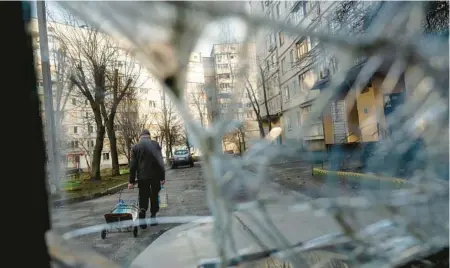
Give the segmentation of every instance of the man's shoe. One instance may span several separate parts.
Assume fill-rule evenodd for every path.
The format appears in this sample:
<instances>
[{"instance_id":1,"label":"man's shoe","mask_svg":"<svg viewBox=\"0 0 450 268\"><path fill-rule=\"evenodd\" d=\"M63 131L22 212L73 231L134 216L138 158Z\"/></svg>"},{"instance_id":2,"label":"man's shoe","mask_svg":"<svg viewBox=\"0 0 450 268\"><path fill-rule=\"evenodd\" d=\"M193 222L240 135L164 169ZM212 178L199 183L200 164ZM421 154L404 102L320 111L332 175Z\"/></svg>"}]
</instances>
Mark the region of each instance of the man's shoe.
<instances>
[{"instance_id":1,"label":"man's shoe","mask_svg":"<svg viewBox=\"0 0 450 268\"><path fill-rule=\"evenodd\" d=\"M139 213L139 220L140 228L142 229L146 229L147 227L147 225L145 219L145 213Z\"/></svg>"},{"instance_id":2,"label":"man's shoe","mask_svg":"<svg viewBox=\"0 0 450 268\"><path fill-rule=\"evenodd\" d=\"M156 215L151 215L150 221L150 225L153 226L159 225L158 224L158 223L156 219Z\"/></svg>"}]
</instances>

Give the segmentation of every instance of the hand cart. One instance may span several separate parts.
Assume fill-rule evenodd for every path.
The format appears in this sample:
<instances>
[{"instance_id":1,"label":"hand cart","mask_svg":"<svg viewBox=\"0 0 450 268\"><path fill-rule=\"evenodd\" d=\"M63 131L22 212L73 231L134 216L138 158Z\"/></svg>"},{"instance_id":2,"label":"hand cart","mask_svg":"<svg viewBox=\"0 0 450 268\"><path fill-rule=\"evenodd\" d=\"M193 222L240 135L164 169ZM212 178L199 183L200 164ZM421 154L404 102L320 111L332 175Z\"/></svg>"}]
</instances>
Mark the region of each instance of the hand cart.
<instances>
[{"instance_id":1,"label":"hand cart","mask_svg":"<svg viewBox=\"0 0 450 268\"><path fill-rule=\"evenodd\" d=\"M133 236L137 238L138 230L138 220L139 206L138 199L131 200L127 202L122 199L122 195L123 189L119 193L119 200L115 207L111 211L110 213L104 214L105 221L109 227L101 231L101 238L105 239L107 233L126 232L133 232Z\"/></svg>"}]
</instances>

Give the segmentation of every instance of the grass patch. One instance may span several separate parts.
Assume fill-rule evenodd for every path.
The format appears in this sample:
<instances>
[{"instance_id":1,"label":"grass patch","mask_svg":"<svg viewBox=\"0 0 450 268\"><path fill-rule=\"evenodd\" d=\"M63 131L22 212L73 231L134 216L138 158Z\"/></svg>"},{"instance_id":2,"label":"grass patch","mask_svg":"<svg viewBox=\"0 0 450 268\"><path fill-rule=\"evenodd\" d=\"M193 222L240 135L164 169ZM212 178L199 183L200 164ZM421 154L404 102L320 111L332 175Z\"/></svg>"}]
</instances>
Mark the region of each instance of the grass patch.
<instances>
[{"instance_id":1,"label":"grass patch","mask_svg":"<svg viewBox=\"0 0 450 268\"><path fill-rule=\"evenodd\" d=\"M121 169L120 172L121 175L125 174L129 174L130 173L129 169Z\"/></svg>"},{"instance_id":2,"label":"grass patch","mask_svg":"<svg viewBox=\"0 0 450 268\"><path fill-rule=\"evenodd\" d=\"M101 180L95 181L89 180L90 177L87 173L87 176L80 177L80 179L74 179L63 182L62 188L64 192L62 195L66 198L70 198L83 196L92 195L104 192L108 189L125 183L128 181L128 174L123 174L118 176L112 177L111 175L107 176L103 175Z\"/></svg>"}]
</instances>

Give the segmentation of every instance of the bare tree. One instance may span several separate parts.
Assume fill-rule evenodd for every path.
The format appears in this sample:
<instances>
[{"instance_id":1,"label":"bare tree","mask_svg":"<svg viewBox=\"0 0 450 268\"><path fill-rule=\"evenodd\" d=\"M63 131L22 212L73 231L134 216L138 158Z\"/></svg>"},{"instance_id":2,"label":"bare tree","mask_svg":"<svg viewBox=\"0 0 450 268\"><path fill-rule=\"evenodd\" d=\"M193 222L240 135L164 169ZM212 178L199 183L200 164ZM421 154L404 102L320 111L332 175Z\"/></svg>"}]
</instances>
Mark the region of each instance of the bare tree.
<instances>
[{"instance_id":1,"label":"bare tree","mask_svg":"<svg viewBox=\"0 0 450 268\"><path fill-rule=\"evenodd\" d=\"M136 91L132 90L127 95L119 106L115 123L117 135L118 153L125 156L130 164L131 154L131 147L139 141L139 135L143 128L147 128L147 125L152 124L156 118L156 113L139 113L139 109L138 98L136 95Z\"/></svg>"},{"instance_id":2,"label":"bare tree","mask_svg":"<svg viewBox=\"0 0 450 268\"><path fill-rule=\"evenodd\" d=\"M246 78L247 82L246 80L245 88L248 96L249 96L250 102L255 113L261 138L265 137L265 133L263 125L263 119L261 115L260 103L255 90L249 80L247 76ZM268 102L265 98L264 103Z\"/></svg>"},{"instance_id":3,"label":"bare tree","mask_svg":"<svg viewBox=\"0 0 450 268\"><path fill-rule=\"evenodd\" d=\"M104 120L110 143L111 156L112 162L112 170L113 176L120 174L120 170L118 158L117 139L115 129L115 119L119 105L128 92L135 88L140 75L140 67L136 68L137 64L130 56L127 52L118 50L116 55L118 59L113 61L112 62L111 70L107 70L106 77L109 81L109 88L106 88L105 94L107 93L104 100L100 103L101 111ZM118 61L119 57L123 61Z\"/></svg>"},{"instance_id":4,"label":"bare tree","mask_svg":"<svg viewBox=\"0 0 450 268\"><path fill-rule=\"evenodd\" d=\"M61 46L70 60L74 70L69 80L74 84L75 88L88 102L93 113L96 126L96 140L92 158L91 171L91 178L95 180L100 180L100 170L101 154L103 149L106 130L110 141L112 163L113 167L113 175L120 175L117 150L117 141L114 128L114 121L117 111L118 106L130 88L134 87L134 83L136 83L139 73L134 71L136 64L130 60L126 52L119 49L110 37L101 32L96 29L83 24L78 20L74 20L70 15L66 14L66 25L55 24L55 34Z\"/></svg>"},{"instance_id":5,"label":"bare tree","mask_svg":"<svg viewBox=\"0 0 450 268\"><path fill-rule=\"evenodd\" d=\"M197 83L195 87L190 89L189 100L189 105L195 112L198 116L198 120L199 120L202 127L204 127L206 122L206 95L203 88L205 86L202 84Z\"/></svg>"},{"instance_id":6,"label":"bare tree","mask_svg":"<svg viewBox=\"0 0 450 268\"><path fill-rule=\"evenodd\" d=\"M175 105L171 102L165 98L164 93L163 93L163 104L161 108L161 112L159 114L158 123L158 127L160 135L161 143L164 143L165 147L165 154L167 160L172 156L173 146L180 145L183 143L185 144L186 142L185 132L182 120L176 113Z\"/></svg>"},{"instance_id":7,"label":"bare tree","mask_svg":"<svg viewBox=\"0 0 450 268\"><path fill-rule=\"evenodd\" d=\"M256 83L256 89L252 84L249 78L250 77L246 77L245 89L250 100L252 108L255 113L261 138L265 137L265 131L263 125L264 120L262 115L261 106L262 105L267 117L269 132L272 128L272 116L271 112L269 108L269 98L270 92L274 90L273 83L269 83L269 73L277 64L277 62L271 63L268 61L262 61L266 63L264 65L258 58L255 62L257 66Z\"/></svg>"}]
</instances>

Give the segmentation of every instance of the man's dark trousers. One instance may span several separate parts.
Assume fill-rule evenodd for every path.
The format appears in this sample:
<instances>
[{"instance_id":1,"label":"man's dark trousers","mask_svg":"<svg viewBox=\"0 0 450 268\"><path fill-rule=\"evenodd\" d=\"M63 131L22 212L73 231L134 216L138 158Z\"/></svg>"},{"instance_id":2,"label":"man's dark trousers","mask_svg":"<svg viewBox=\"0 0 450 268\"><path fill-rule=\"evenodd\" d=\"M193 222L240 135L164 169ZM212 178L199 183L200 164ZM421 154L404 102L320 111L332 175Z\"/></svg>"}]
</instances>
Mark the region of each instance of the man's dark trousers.
<instances>
[{"instance_id":1,"label":"man's dark trousers","mask_svg":"<svg viewBox=\"0 0 450 268\"><path fill-rule=\"evenodd\" d=\"M155 179L156 180L138 180L139 198L140 218L145 218L145 213L148 209L149 201L150 198L150 203L151 207L150 208L151 216L155 216L159 209L158 195L161 188L161 184L159 180Z\"/></svg>"}]
</instances>

